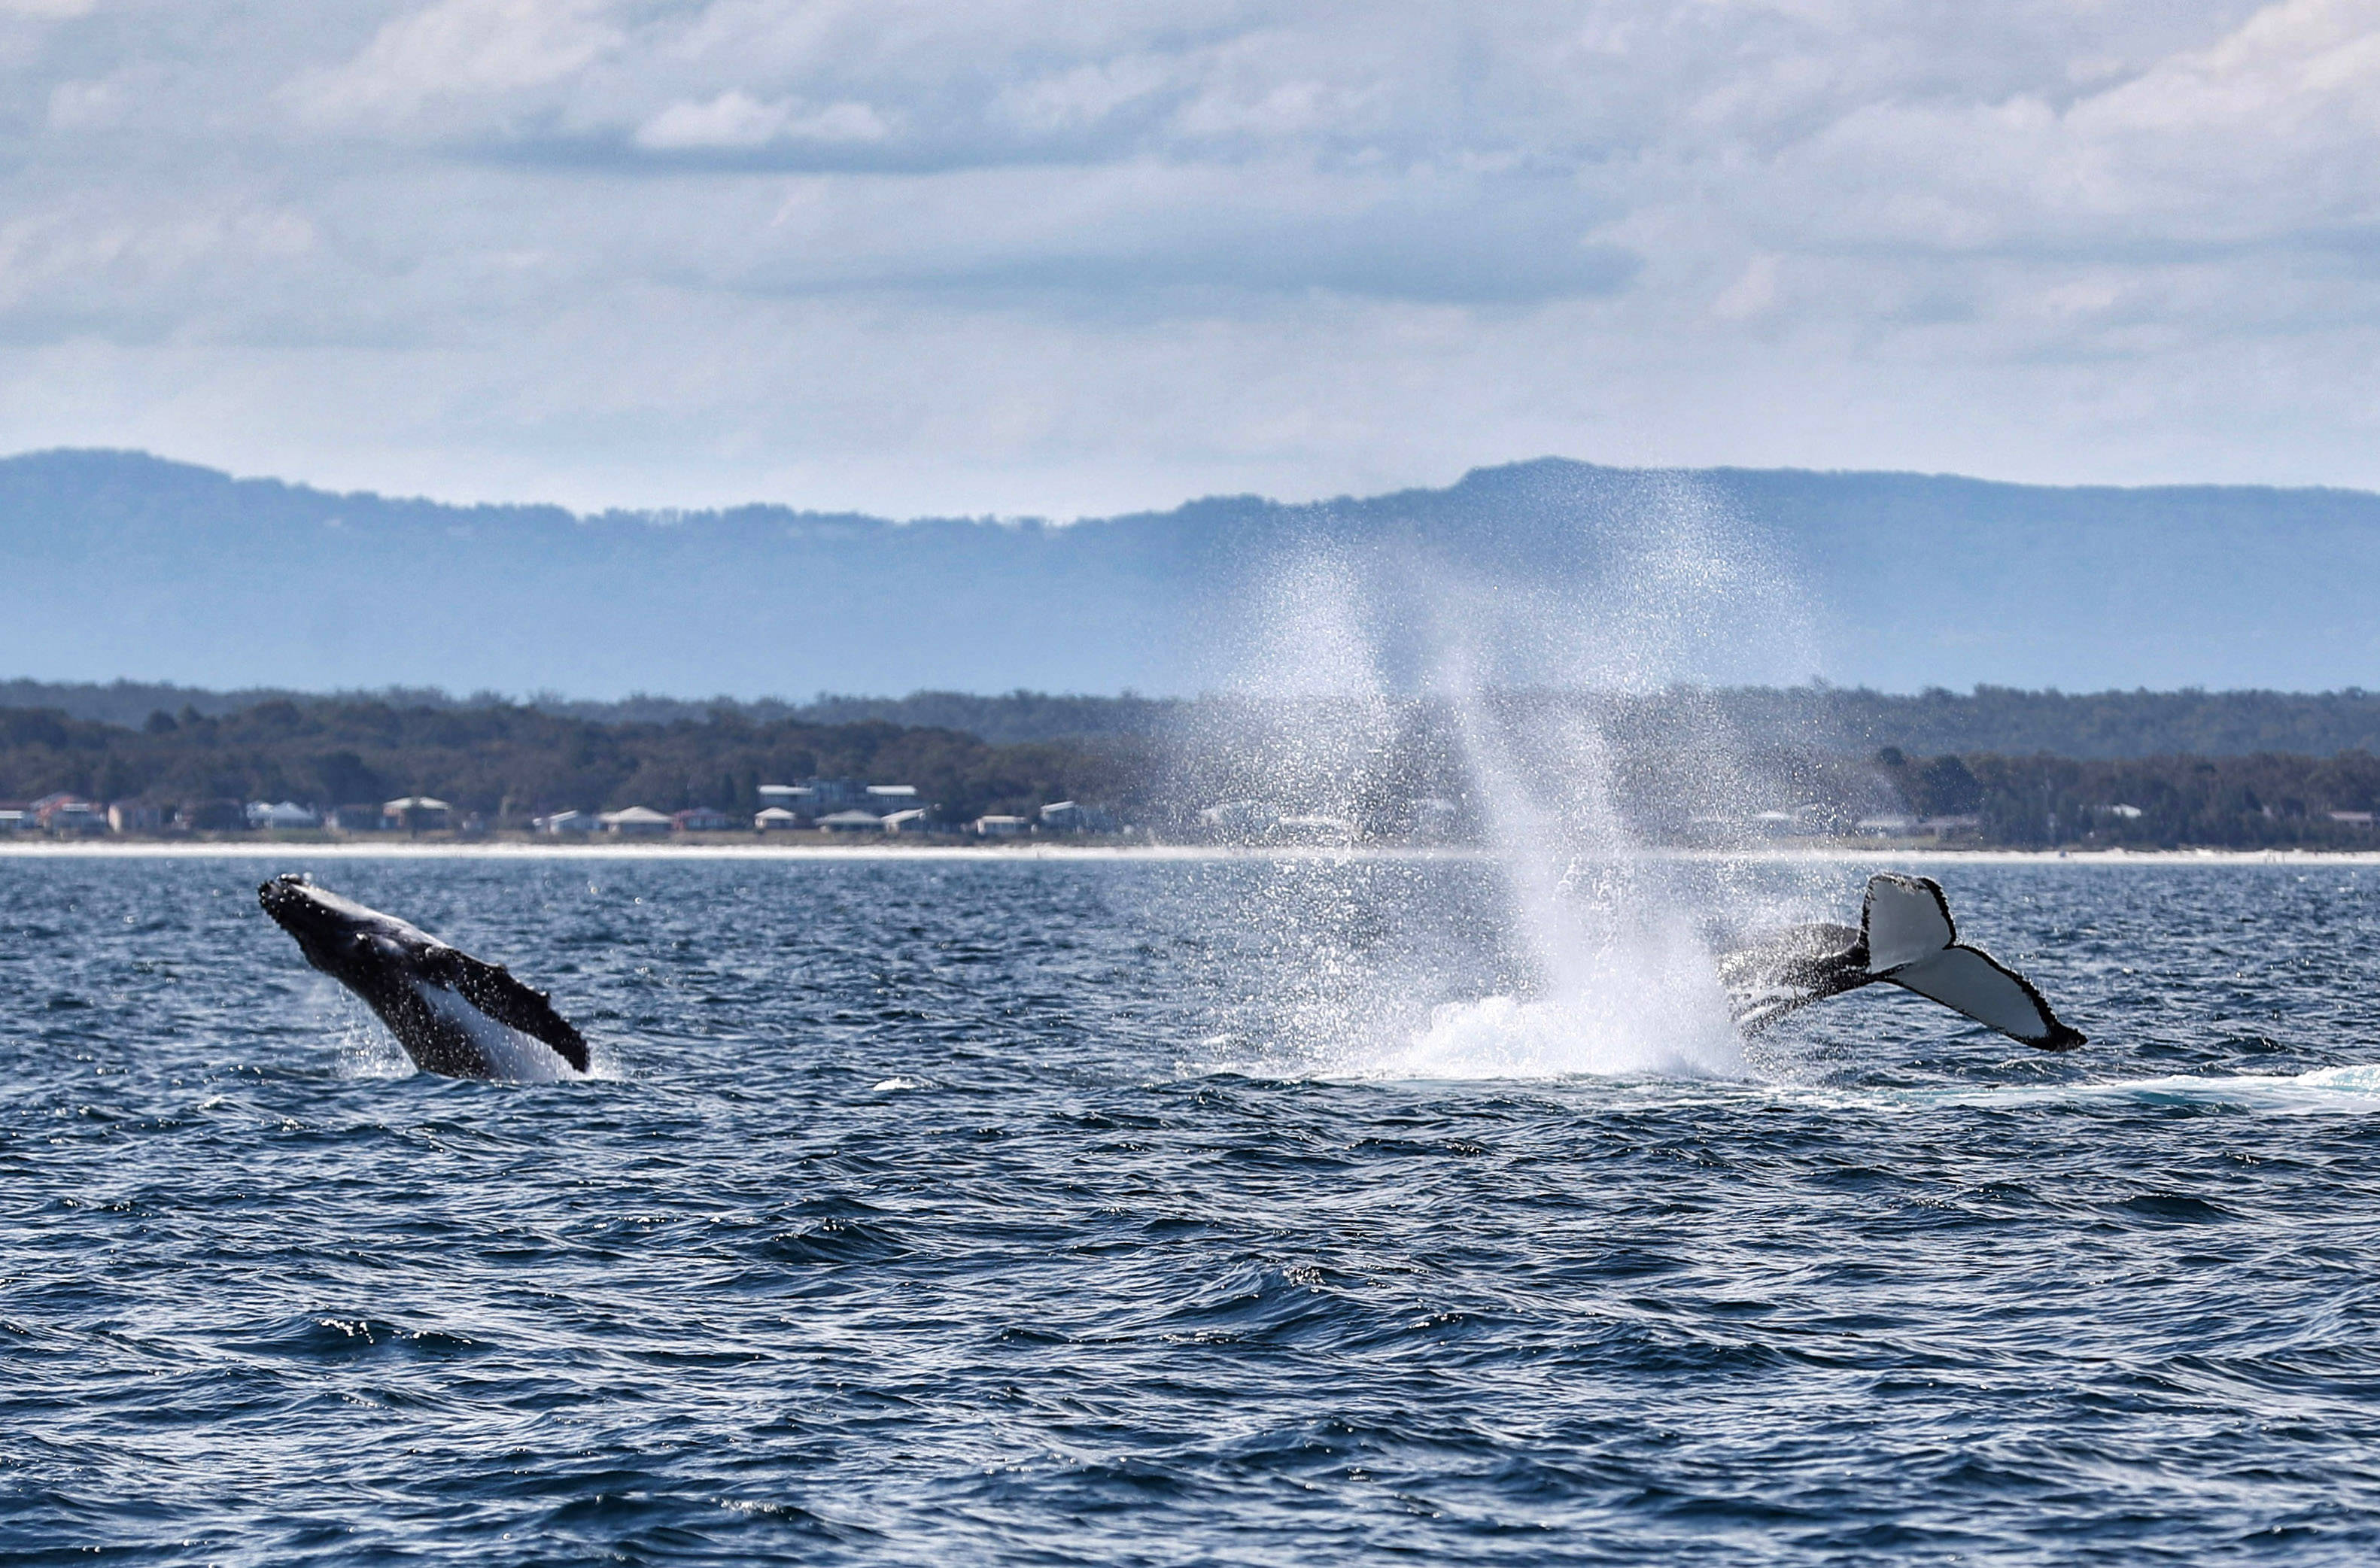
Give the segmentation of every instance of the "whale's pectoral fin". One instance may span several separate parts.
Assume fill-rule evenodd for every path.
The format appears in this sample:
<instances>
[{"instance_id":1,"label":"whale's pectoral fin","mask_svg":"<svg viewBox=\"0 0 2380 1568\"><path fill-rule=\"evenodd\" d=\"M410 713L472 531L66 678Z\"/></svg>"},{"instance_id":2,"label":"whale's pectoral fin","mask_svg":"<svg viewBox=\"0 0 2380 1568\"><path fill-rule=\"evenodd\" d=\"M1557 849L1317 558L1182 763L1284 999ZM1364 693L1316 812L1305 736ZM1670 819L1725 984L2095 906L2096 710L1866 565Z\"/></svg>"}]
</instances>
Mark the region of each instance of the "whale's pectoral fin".
<instances>
[{"instance_id":1,"label":"whale's pectoral fin","mask_svg":"<svg viewBox=\"0 0 2380 1568\"><path fill-rule=\"evenodd\" d=\"M457 951L446 962L450 981L457 993L486 1015L550 1046L578 1073L589 1071L589 1058L586 1042L576 1027L552 1009L548 996L517 980L502 966L490 965Z\"/></svg>"},{"instance_id":2,"label":"whale's pectoral fin","mask_svg":"<svg viewBox=\"0 0 2380 1568\"><path fill-rule=\"evenodd\" d=\"M1888 971L1879 978L1935 1001L2022 1042L2043 1050L2062 1051L2083 1045L2086 1038L2057 1018L2040 993L2025 978L1976 948L1954 944Z\"/></svg>"}]
</instances>

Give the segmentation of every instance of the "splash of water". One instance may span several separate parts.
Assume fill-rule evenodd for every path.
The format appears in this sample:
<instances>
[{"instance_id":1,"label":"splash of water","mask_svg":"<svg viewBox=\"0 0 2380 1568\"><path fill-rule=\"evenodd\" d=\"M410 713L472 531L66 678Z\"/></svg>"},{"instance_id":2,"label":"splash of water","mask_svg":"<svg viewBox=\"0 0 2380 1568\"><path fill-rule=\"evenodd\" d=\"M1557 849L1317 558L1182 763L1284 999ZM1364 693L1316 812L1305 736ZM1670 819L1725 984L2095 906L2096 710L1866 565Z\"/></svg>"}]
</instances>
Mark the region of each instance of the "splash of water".
<instances>
[{"instance_id":1,"label":"splash of water","mask_svg":"<svg viewBox=\"0 0 2380 1568\"><path fill-rule=\"evenodd\" d=\"M1694 807L1789 799L1796 781L1736 735L1697 686L1723 676L1791 682L1812 667L1810 636L1790 580L1750 530L1681 482L1641 490L1624 508L1603 501L1533 531L1552 544L1528 563L1456 558L1418 532L1363 541L1323 536L1272 564L1220 748L1237 754L1236 786L1279 803L1270 820L1342 824L1350 841L1394 817L1397 797L1439 790L1455 796L1470 839L1485 848L1491 885L1474 897L1426 897L1422 879L1368 868L1301 868L1236 891L1269 959L1259 1000L1273 1052L1325 1073L1405 1077L1536 1077L1572 1074L1737 1076L1749 1071L1714 967L1712 928L1769 922L1805 911L1814 893L1748 875L1742 829L1721 819L1697 828L1720 851L1687 863L1648 843L1646 803L1673 826L1694 820Z\"/></svg>"}]
</instances>

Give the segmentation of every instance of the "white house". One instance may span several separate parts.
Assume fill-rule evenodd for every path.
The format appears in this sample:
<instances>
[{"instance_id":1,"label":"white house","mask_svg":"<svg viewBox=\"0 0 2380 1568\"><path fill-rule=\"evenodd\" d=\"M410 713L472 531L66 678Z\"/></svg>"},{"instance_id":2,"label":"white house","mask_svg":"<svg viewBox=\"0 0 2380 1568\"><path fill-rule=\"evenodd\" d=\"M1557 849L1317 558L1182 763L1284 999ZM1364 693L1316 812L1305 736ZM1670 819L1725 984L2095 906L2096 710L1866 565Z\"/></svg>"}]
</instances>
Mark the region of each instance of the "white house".
<instances>
[{"instance_id":1,"label":"white house","mask_svg":"<svg viewBox=\"0 0 2380 1568\"><path fill-rule=\"evenodd\" d=\"M595 814L574 809L564 811L532 819L532 829L540 833L554 836L575 833L593 833L601 824Z\"/></svg>"},{"instance_id":2,"label":"white house","mask_svg":"<svg viewBox=\"0 0 2380 1568\"><path fill-rule=\"evenodd\" d=\"M159 807L134 802L117 802L108 808L108 822L112 831L120 834L154 833L162 829L163 814Z\"/></svg>"},{"instance_id":3,"label":"white house","mask_svg":"<svg viewBox=\"0 0 2380 1568\"><path fill-rule=\"evenodd\" d=\"M619 810L601 813L599 819L604 831L616 836L665 836L672 829L671 817L639 805Z\"/></svg>"},{"instance_id":4,"label":"white house","mask_svg":"<svg viewBox=\"0 0 2380 1568\"><path fill-rule=\"evenodd\" d=\"M861 805L881 816L896 811L918 807L918 792L915 786L903 784L871 784L867 787Z\"/></svg>"},{"instance_id":5,"label":"white house","mask_svg":"<svg viewBox=\"0 0 2380 1568\"><path fill-rule=\"evenodd\" d=\"M884 820L875 813L862 809L851 809L830 813L818 819L817 827L831 833L874 832L882 830Z\"/></svg>"},{"instance_id":6,"label":"white house","mask_svg":"<svg viewBox=\"0 0 2380 1568\"><path fill-rule=\"evenodd\" d=\"M1018 816L1003 815L986 815L976 820L972 827L978 836L990 838L1021 836L1026 832L1029 825L1026 819Z\"/></svg>"},{"instance_id":7,"label":"white house","mask_svg":"<svg viewBox=\"0 0 2380 1568\"><path fill-rule=\"evenodd\" d=\"M315 811L293 802L285 800L272 804L258 802L249 804L246 813L249 827L267 830L313 829L321 825L320 816Z\"/></svg>"},{"instance_id":8,"label":"white house","mask_svg":"<svg viewBox=\"0 0 2380 1568\"><path fill-rule=\"evenodd\" d=\"M799 814L784 807L772 805L758 811L753 820L754 829L763 833L798 830L806 820Z\"/></svg>"},{"instance_id":9,"label":"white house","mask_svg":"<svg viewBox=\"0 0 2380 1568\"><path fill-rule=\"evenodd\" d=\"M921 833L927 830L929 813L921 808L912 808L888 813L880 820L881 829L888 833Z\"/></svg>"},{"instance_id":10,"label":"white house","mask_svg":"<svg viewBox=\"0 0 2380 1568\"><path fill-rule=\"evenodd\" d=\"M385 802L382 808L383 820L393 829L443 829L448 825L450 809L448 803L429 796L409 796Z\"/></svg>"}]
</instances>

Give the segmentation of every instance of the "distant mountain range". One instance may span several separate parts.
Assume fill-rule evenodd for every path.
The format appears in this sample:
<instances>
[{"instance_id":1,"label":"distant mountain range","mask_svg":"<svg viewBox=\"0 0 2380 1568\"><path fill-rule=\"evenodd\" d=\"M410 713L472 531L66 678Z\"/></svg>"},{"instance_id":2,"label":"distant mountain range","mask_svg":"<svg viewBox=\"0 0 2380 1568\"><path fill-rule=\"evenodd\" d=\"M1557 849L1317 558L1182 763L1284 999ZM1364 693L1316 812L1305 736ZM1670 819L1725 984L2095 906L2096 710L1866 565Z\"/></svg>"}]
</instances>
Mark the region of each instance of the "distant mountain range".
<instances>
[{"instance_id":1,"label":"distant mountain range","mask_svg":"<svg viewBox=\"0 0 2380 1568\"><path fill-rule=\"evenodd\" d=\"M583 698L917 690L1195 693L1232 665L1250 604L1317 549L1409 555L1421 577L1454 564L1506 585L1536 580L1570 592L1682 512L1710 517L1781 590L1746 602L1743 642L1760 642L1782 591L1808 627L1811 668L1788 674L1895 691L1937 687L2341 688L2380 683L2380 494L2329 490L2040 488L1907 474L1627 470L1552 459L1473 472L1451 488L1300 506L1245 497L1197 501L1170 512L1069 523L885 519L758 505L719 512L577 516L552 506L469 506L324 492L124 453L62 450L0 460L0 672L52 682L141 677L207 687L541 689ZM1774 666L1729 665L1724 626L1684 676L1725 682L1777 679Z\"/></svg>"}]
</instances>

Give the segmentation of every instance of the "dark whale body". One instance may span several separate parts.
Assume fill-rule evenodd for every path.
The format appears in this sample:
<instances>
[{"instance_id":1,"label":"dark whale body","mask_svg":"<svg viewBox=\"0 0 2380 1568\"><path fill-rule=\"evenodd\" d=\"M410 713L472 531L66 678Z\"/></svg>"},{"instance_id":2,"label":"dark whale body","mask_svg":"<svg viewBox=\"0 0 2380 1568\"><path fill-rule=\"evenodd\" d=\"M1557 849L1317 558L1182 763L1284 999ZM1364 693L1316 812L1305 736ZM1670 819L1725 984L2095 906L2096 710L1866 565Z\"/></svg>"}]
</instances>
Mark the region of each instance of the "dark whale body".
<instances>
[{"instance_id":1,"label":"dark whale body","mask_svg":"<svg viewBox=\"0 0 2380 1568\"><path fill-rule=\"evenodd\" d=\"M261 884L260 906L296 940L309 964L334 978L370 1006L421 1071L451 1076L488 1080L551 1080L589 1071L588 1045L576 1028L553 1011L545 994L410 925L288 874Z\"/></svg>"},{"instance_id":2,"label":"dark whale body","mask_svg":"<svg viewBox=\"0 0 2380 1568\"><path fill-rule=\"evenodd\" d=\"M2058 1051L2085 1044L2085 1037L2058 1019L2033 983L1979 949L1960 942L1942 888L1934 879L1887 873L1870 878L1859 929L1825 922L1793 927L1754 947L1721 957L1718 969L1737 1024L1747 1035L1756 1033L1799 1007L1877 982L1889 983L1927 997L2034 1048Z\"/></svg>"}]
</instances>

